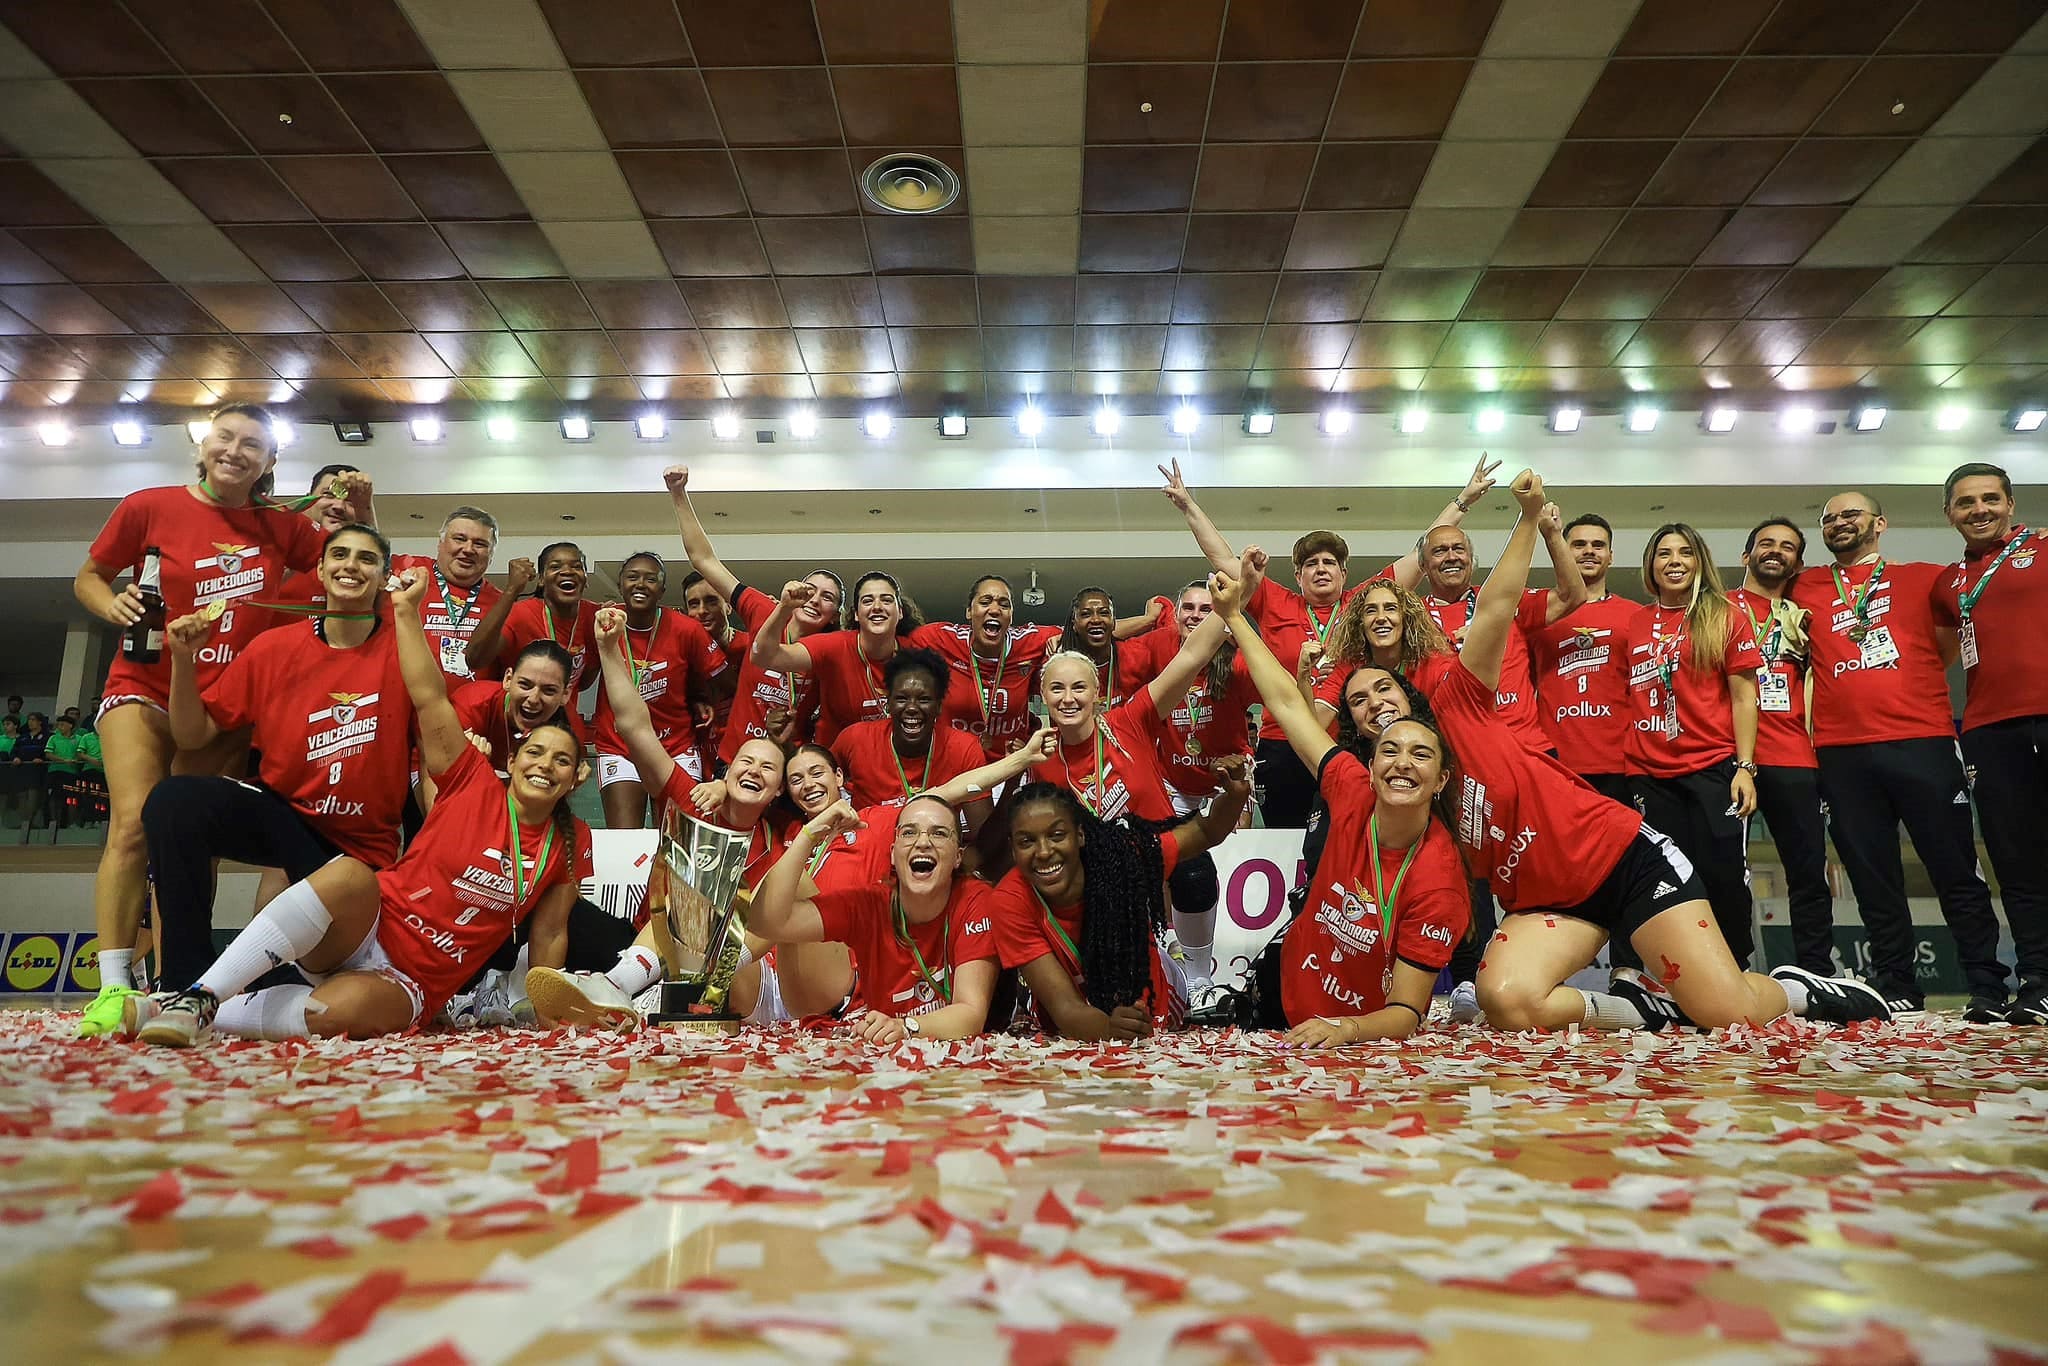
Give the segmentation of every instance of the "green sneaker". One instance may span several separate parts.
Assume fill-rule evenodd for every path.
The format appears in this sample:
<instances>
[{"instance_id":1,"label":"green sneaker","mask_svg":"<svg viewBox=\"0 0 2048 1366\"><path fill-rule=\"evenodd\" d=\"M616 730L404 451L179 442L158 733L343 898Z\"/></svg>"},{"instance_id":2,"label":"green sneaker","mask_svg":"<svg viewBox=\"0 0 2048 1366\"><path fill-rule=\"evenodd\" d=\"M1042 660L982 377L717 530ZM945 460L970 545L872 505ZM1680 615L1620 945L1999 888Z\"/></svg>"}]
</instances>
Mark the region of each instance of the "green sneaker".
<instances>
[{"instance_id":1,"label":"green sneaker","mask_svg":"<svg viewBox=\"0 0 2048 1366\"><path fill-rule=\"evenodd\" d=\"M96 997L83 1012L76 1037L84 1038L123 1033L127 999L143 994L133 988L105 982Z\"/></svg>"}]
</instances>

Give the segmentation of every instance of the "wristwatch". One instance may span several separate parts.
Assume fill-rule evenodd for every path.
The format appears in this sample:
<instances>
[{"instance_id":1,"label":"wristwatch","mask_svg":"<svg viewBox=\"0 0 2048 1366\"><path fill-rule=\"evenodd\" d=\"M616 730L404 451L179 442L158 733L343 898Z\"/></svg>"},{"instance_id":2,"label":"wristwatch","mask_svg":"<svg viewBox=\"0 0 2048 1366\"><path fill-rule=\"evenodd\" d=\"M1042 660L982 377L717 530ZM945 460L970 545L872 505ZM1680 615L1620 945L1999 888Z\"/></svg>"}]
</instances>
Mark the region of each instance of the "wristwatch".
<instances>
[{"instance_id":1,"label":"wristwatch","mask_svg":"<svg viewBox=\"0 0 2048 1366\"><path fill-rule=\"evenodd\" d=\"M912 1036L917 1036L921 1034L920 1024L915 1016L904 1018L903 1022L906 1033Z\"/></svg>"},{"instance_id":2,"label":"wristwatch","mask_svg":"<svg viewBox=\"0 0 2048 1366\"><path fill-rule=\"evenodd\" d=\"M1733 761L1735 767L1754 776L1758 774L1758 766L1754 761L1737 759Z\"/></svg>"}]
</instances>

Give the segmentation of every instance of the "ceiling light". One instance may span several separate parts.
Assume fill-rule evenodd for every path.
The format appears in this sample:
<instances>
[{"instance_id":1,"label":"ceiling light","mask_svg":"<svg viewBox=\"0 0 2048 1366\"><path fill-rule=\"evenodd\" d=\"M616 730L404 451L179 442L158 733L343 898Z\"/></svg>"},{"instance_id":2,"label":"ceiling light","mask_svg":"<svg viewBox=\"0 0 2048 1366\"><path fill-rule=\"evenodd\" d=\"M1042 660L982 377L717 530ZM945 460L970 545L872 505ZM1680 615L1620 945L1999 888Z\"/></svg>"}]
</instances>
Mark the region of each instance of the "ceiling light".
<instances>
[{"instance_id":1,"label":"ceiling light","mask_svg":"<svg viewBox=\"0 0 2048 1366\"><path fill-rule=\"evenodd\" d=\"M1266 436L1272 434L1275 424L1275 417L1272 412L1263 410L1246 413L1243 422L1243 431L1250 436Z\"/></svg>"},{"instance_id":2,"label":"ceiling light","mask_svg":"<svg viewBox=\"0 0 2048 1366\"><path fill-rule=\"evenodd\" d=\"M1121 426L1121 413L1112 405L1105 403L1095 409L1092 419L1092 429L1097 436L1106 438L1114 436Z\"/></svg>"},{"instance_id":3,"label":"ceiling light","mask_svg":"<svg viewBox=\"0 0 2048 1366\"><path fill-rule=\"evenodd\" d=\"M564 439L572 441L582 441L589 440L592 434L592 427L588 418L581 415L569 415L561 418L559 422L560 433Z\"/></svg>"},{"instance_id":4,"label":"ceiling light","mask_svg":"<svg viewBox=\"0 0 2048 1366\"><path fill-rule=\"evenodd\" d=\"M1426 409L1416 405L1403 410L1398 421L1398 430L1403 434L1419 434L1426 430L1429 415Z\"/></svg>"},{"instance_id":5,"label":"ceiling light","mask_svg":"<svg viewBox=\"0 0 2048 1366\"><path fill-rule=\"evenodd\" d=\"M1329 436L1339 436L1347 433L1352 429L1353 415L1349 409L1340 405L1332 405L1322 410L1319 420L1319 427L1323 434Z\"/></svg>"},{"instance_id":6,"label":"ceiling light","mask_svg":"<svg viewBox=\"0 0 2048 1366\"><path fill-rule=\"evenodd\" d=\"M518 425L515 419L509 416L498 415L487 418L485 428L488 439L494 442L510 442L516 438Z\"/></svg>"},{"instance_id":7,"label":"ceiling light","mask_svg":"<svg viewBox=\"0 0 2048 1366\"><path fill-rule=\"evenodd\" d=\"M863 422L864 431L869 438L878 440L887 439L893 432L893 418L887 411L878 409L869 411L865 416Z\"/></svg>"},{"instance_id":8,"label":"ceiling light","mask_svg":"<svg viewBox=\"0 0 2048 1366\"><path fill-rule=\"evenodd\" d=\"M740 434L741 424L738 414L726 410L715 413L712 418L712 427L714 438L721 440L736 440Z\"/></svg>"},{"instance_id":9,"label":"ceiling light","mask_svg":"<svg viewBox=\"0 0 2048 1366\"><path fill-rule=\"evenodd\" d=\"M1938 430L1951 432L1959 430L1966 424L1968 417L1968 409L1958 405L1946 405L1936 411L1935 424Z\"/></svg>"},{"instance_id":10,"label":"ceiling light","mask_svg":"<svg viewBox=\"0 0 2048 1366\"><path fill-rule=\"evenodd\" d=\"M39 423L36 430L42 444L49 447L62 447L71 444L73 433L69 425L61 421L52 420Z\"/></svg>"},{"instance_id":11,"label":"ceiling light","mask_svg":"<svg viewBox=\"0 0 2048 1366\"><path fill-rule=\"evenodd\" d=\"M1028 402L1017 412L1016 423L1019 434L1027 438L1036 438L1043 432L1045 423L1043 411L1034 404Z\"/></svg>"},{"instance_id":12,"label":"ceiling light","mask_svg":"<svg viewBox=\"0 0 2048 1366\"><path fill-rule=\"evenodd\" d=\"M2016 432L2032 432L2041 428L2044 418L2048 418L2048 411L2040 408L2017 410L2011 421L2012 430Z\"/></svg>"},{"instance_id":13,"label":"ceiling light","mask_svg":"<svg viewBox=\"0 0 2048 1366\"><path fill-rule=\"evenodd\" d=\"M1856 410L1853 416L1853 429L1858 432L1866 432L1880 430L1889 411L1884 406L1866 406Z\"/></svg>"},{"instance_id":14,"label":"ceiling light","mask_svg":"<svg viewBox=\"0 0 2048 1366\"><path fill-rule=\"evenodd\" d=\"M1629 411L1626 421L1627 429L1633 433L1648 433L1654 431L1660 418L1660 410L1650 406L1636 406Z\"/></svg>"},{"instance_id":15,"label":"ceiling light","mask_svg":"<svg viewBox=\"0 0 2048 1366\"><path fill-rule=\"evenodd\" d=\"M1199 410L1189 403L1182 403L1175 407L1170 418L1170 429L1174 435L1182 437L1191 437L1199 428L1201 417Z\"/></svg>"},{"instance_id":16,"label":"ceiling light","mask_svg":"<svg viewBox=\"0 0 2048 1366\"><path fill-rule=\"evenodd\" d=\"M1811 406L1800 405L1786 408L1780 413L1777 424L1780 431L1789 434L1811 433L1815 429L1817 418L1816 412Z\"/></svg>"},{"instance_id":17,"label":"ceiling light","mask_svg":"<svg viewBox=\"0 0 2048 1366\"><path fill-rule=\"evenodd\" d=\"M295 424L286 419L273 417L271 425L274 441L280 450L288 448L297 442L297 432Z\"/></svg>"},{"instance_id":18,"label":"ceiling light","mask_svg":"<svg viewBox=\"0 0 2048 1366\"><path fill-rule=\"evenodd\" d=\"M1484 408L1477 413L1474 420L1475 431L1484 434L1499 433L1505 428L1505 412L1498 408Z\"/></svg>"},{"instance_id":19,"label":"ceiling light","mask_svg":"<svg viewBox=\"0 0 2048 1366\"><path fill-rule=\"evenodd\" d=\"M791 412L788 421L789 430L792 436L799 440L808 440L814 438L818 431L818 420L815 410L808 407L800 407Z\"/></svg>"},{"instance_id":20,"label":"ceiling light","mask_svg":"<svg viewBox=\"0 0 2048 1366\"><path fill-rule=\"evenodd\" d=\"M409 423L410 434L416 443L431 444L440 442L444 435L443 424L439 418L431 416L413 418Z\"/></svg>"},{"instance_id":21,"label":"ceiling light","mask_svg":"<svg viewBox=\"0 0 2048 1366\"><path fill-rule=\"evenodd\" d=\"M665 439L668 433L668 425L665 416L657 412L640 415L635 422L636 435L643 441L660 441Z\"/></svg>"},{"instance_id":22,"label":"ceiling light","mask_svg":"<svg viewBox=\"0 0 2048 1366\"><path fill-rule=\"evenodd\" d=\"M967 436L969 426L966 414L954 412L942 415L939 426L942 439L960 439Z\"/></svg>"},{"instance_id":23,"label":"ceiling light","mask_svg":"<svg viewBox=\"0 0 2048 1366\"><path fill-rule=\"evenodd\" d=\"M1703 415L1702 426L1706 431L1714 433L1725 433L1733 430L1738 420L1738 409L1724 406L1710 409Z\"/></svg>"},{"instance_id":24,"label":"ceiling light","mask_svg":"<svg viewBox=\"0 0 2048 1366\"><path fill-rule=\"evenodd\" d=\"M337 440L345 444L361 445L370 443L372 433L369 424L358 422L334 422L333 427Z\"/></svg>"},{"instance_id":25,"label":"ceiling light","mask_svg":"<svg viewBox=\"0 0 2048 1366\"><path fill-rule=\"evenodd\" d=\"M1560 407L1551 414L1549 426L1552 433L1572 433L1578 431L1582 423L1583 413L1579 407Z\"/></svg>"},{"instance_id":26,"label":"ceiling light","mask_svg":"<svg viewBox=\"0 0 2048 1366\"><path fill-rule=\"evenodd\" d=\"M147 431L141 423L133 421L118 421L111 425L112 436L117 446L128 447L137 447L146 443Z\"/></svg>"}]
</instances>

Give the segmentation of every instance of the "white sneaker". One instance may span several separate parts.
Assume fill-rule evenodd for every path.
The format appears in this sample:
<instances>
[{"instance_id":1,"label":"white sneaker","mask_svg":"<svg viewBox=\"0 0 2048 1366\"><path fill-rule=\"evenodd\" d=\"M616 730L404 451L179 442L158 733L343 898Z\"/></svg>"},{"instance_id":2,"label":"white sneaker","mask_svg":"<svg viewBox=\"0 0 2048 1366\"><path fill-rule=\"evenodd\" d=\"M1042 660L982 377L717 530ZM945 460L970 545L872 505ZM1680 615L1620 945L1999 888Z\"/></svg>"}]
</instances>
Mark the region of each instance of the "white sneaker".
<instances>
[{"instance_id":1,"label":"white sneaker","mask_svg":"<svg viewBox=\"0 0 2048 1366\"><path fill-rule=\"evenodd\" d=\"M515 1000L510 993L514 982L508 973L495 970L488 972L475 990L451 999L444 1010L448 1026L458 1029L491 1028L531 1028L535 1022L534 1012L530 1002L523 996Z\"/></svg>"},{"instance_id":2,"label":"white sneaker","mask_svg":"<svg viewBox=\"0 0 2048 1366\"><path fill-rule=\"evenodd\" d=\"M544 1027L588 1025L607 1027L629 1032L638 1029L643 1021L632 1000L603 974L592 972L566 973L548 966L529 969L525 986L536 1020Z\"/></svg>"},{"instance_id":3,"label":"white sneaker","mask_svg":"<svg viewBox=\"0 0 2048 1366\"><path fill-rule=\"evenodd\" d=\"M1477 1001L1475 984L1469 981L1456 983L1450 995L1450 1021L1455 1024L1470 1023L1482 1019L1482 1012Z\"/></svg>"}]
</instances>

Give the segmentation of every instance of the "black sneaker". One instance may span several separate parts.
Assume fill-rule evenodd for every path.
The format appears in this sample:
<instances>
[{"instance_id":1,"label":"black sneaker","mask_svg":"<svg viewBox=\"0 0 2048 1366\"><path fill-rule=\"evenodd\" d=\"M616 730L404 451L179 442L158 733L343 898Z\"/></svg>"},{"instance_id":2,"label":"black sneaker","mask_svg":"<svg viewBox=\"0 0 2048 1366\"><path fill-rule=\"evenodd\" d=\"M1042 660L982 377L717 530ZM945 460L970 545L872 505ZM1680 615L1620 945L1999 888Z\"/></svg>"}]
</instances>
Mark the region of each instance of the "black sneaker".
<instances>
[{"instance_id":1,"label":"black sneaker","mask_svg":"<svg viewBox=\"0 0 2048 1366\"><path fill-rule=\"evenodd\" d=\"M1258 998L1250 992L1213 984L1191 1002L1187 1018L1188 1026L1196 1028L1251 1028L1256 1019Z\"/></svg>"},{"instance_id":2,"label":"black sneaker","mask_svg":"<svg viewBox=\"0 0 2048 1366\"><path fill-rule=\"evenodd\" d=\"M1696 1027L1661 983L1632 968L1614 968L1610 973L1609 992L1632 1005L1645 1021L1645 1028L1654 1033L1670 1026Z\"/></svg>"},{"instance_id":3,"label":"black sneaker","mask_svg":"<svg viewBox=\"0 0 2048 1366\"><path fill-rule=\"evenodd\" d=\"M1913 987L1902 987L1880 980L1867 983L1869 989L1875 991L1882 999L1891 1019L1896 1020L1917 1018L1925 1014L1925 999L1923 994ZM1827 980L1858 980L1852 979L1822 979Z\"/></svg>"},{"instance_id":4,"label":"black sneaker","mask_svg":"<svg viewBox=\"0 0 2048 1366\"><path fill-rule=\"evenodd\" d=\"M1966 1023L1985 1025L2007 1023L2013 1003L2000 991L1995 993L1978 991L1972 994L1964 1010L1963 1017Z\"/></svg>"},{"instance_id":5,"label":"black sneaker","mask_svg":"<svg viewBox=\"0 0 2048 1366\"><path fill-rule=\"evenodd\" d=\"M1808 1000L1805 1009L1798 1013L1804 1018L1843 1024L1869 1020L1884 1021L1894 1018L1891 1004L1876 988L1865 982L1851 977L1824 977L1793 965L1785 965L1773 969L1769 976L1781 982L1798 982L1806 988Z\"/></svg>"},{"instance_id":6,"label":"black sneaker","mask_svg":"<svg viewBox=\"0 0 2048 1366\"><path fill-rule=\"evenodd\" d=\"M2007 1021L2012 1024L2041 1026L2048 1025L2048 979L2035 978L2023 981L2006 1017Z\"/></svg>"}]
</instances>

